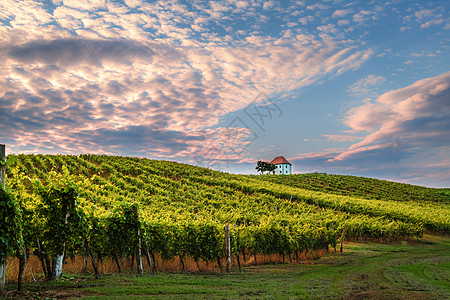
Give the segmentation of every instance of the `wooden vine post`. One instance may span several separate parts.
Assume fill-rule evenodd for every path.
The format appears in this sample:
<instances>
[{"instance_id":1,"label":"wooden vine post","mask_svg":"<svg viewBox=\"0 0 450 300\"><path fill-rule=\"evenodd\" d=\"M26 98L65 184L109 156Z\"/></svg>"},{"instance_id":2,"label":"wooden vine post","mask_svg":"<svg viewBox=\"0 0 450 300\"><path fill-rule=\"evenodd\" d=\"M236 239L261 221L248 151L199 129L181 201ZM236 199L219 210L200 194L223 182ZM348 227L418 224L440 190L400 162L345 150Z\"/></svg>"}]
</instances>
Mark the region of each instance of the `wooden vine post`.
<instances>
[{"instance_id":1,"label":"wooden vine post","mask_svg":"<svg viewBox=\"0 0 450 300\"><path fill-rule=\"evenodd\" d=\"M58 281L62 278L62 274L63 268L66 243L67 242L64 242L62 247L62 251L56 254L54 259L53 260L53 280ZM64 214L65 212L64 228L68 228L68 222L70 215L69 206L65 205L63 207Z\"/></svg>"},{"instance_id":2,"label":"wooden vine post","mask_svg":"<svg viewBox=\"0 0 450 300\"><path fill-rule=\"evenodd\" d=\"M236 224L234 224L234 228L236 243L237 248L236 251L236 257L238 265L239 271L240 273L241 271L241 267L239 253L239 242L238 235L237 231Z\"/></svg>"},{"instance_id":3,"label":"wooden vine post","mask_svg":"<svg viewBox=\"0 0 450 300\"><path fill-rule=\"evenodd\" d=\"M138 274L141 275L143 274L142 253L142 247L141 230L141 226L139 218L139 210L137 206L133 204L133 212L134 210L133 216L134 218L133 223L134 223L136 227L135 228L136 232L137 242L135 254L136 258L136 266Z\"/></svg>"},{"instance_id":4,"label":"wooden vine post","mask_svg":"<svg viewBox=\"0 0 450 300\"><path fill-rule=\"evenodd\" d=\"M142 244L140 230L140 225L138 222L137 233L138 244L137 246L136 257L137 271L139 275L141 275L143 274L142 255Z\"/></svg>"},{"instance_id":5,"label":"wooden vine post","mask_svg":"<svg viewBox=\"0 0 450 300\"><path fill-rule=\"evenodd\" d=\"M345 235L345 228L344 226L341 238L340 251L341 254L343 251L343 247Z\"/></svg>"},{"instance_id":6,"label":"wooden vine post","mask_svg":"<svg viewBox=\"0 0 450 300\"><path fill-rule=\"evenodd\" d=\"M391 225L389 230L388 243L392 242L391 241L392 235L392 229L393 225Z\"/></svg>"},{"instance_id":7,"label":"wooden vine post","mask_svg":"<svg viewBox=\"0 0 450 300\"><path fill-rule=\"evenodd\" d=\"M5 180L6 168L5 157L6 159L5 152L5 145L1 144L0 147L0 176L1 188L5 189ZM1 257L0 258L0 294L3 294L5 290L6 268L6 255Z\"/></svg>"},{"instance_id":8,"label":"wooden vine post","mask_svg":"<svg viewBox=\"0 0 450 300\"><path fill-rule=\"evenodd\" d=\"M231 272L231 243L230 236L229 225L225 225L225 245L226 263L226 272L229 273Z\"/></svg>"},{"instance_id":9,"label":"wooden vine post","mask_svg":"<svg viewBox=\"0 0 450 300\"><path fill-rule=\"evenodd\" d=\"M1 185L3 189L5 189L5 185L6 169L6 160L5 149L5 145L1 144L0 145L0 175Z\"/></svg>"},{"instance_id":10,"label":"wooden vine post","mask_svg":"<svg viewBox=\"0 0 450 300\"><path fill-rule=\"evenodd\" d=\"M98 279L100 278L100 274L97 267L94 256L91 249L89 241L86 237L85 240L84 245L87 253L90 257L94 270L96 279ZM87 268L87 262L85 256L84 259L85 271Z\"/></svg>"}]
</instances>

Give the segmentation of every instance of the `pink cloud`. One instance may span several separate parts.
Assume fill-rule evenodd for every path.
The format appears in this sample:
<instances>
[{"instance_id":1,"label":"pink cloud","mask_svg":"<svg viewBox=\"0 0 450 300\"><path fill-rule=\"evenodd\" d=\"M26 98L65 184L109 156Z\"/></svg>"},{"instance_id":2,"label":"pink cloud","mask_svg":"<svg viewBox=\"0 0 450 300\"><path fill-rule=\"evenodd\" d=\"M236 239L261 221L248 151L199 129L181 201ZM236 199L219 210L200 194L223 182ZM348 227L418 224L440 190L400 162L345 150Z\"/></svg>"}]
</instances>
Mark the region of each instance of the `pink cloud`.
<instances>
[{"instance_id":1,"label":"pink cloud","mask_svg":"<svg viewBox=\"0 0 450 300\"><path fill-rule=\"evenodd\" d=\"M421 19L428 18L434 15L433 11L429 9L423 9L421 10L416 12L415 15L418 19Z\"/></svg>"},{"instance_id":2,"label":"pink cloud","mask_svg":"<svg viewBox=\"0 0 450 300\"><path fill-rule=\"evenodd\" d=\"M351 9L340 9L342 10L337 10L333 13L332 17L339 18L344 17L349 14L353 12L353 10Z\"/></svg>"},{"instance_id":3,"label":"pink cloud","mask_svg":"<svg viewBox=\"0 0 450 300\"><path fill-rule=\"evenodd\" d=\"M386 80L384 77L377 75L367 75L350 86L347 91L352 95L361 96L368 95L368 96L372 94L372 88L379 85L383 84Z\"/></svg>"},{"instance_id":4,"label":"pink cloud","mask_svg":"<svg viewBox=\"0 0 450 300\"><path fill-rule=\"evenodd\" d=\"M373 103L368 103L349 111L345 124L355 131L365 131L369 134L361 141L353 145L347 150L337 156L332 160L343 160L348 159L357 154L361 155L365 152L382 149L401 150L408 151L417 147L431 153L443 146L448 145L449 140L450 116L450 72L438 76L420 80L409 86L398 90L388 92L382 95ZM434 157L436 161L448 159L447 154L440 157Z\"/></svg>"},{"instance_id":5,"label":"pink cloud","mask_svg":"<svg viewBox=\"0 0 450 300\"><path fill-rule=\"evenodd\" d=\"M324 135L331 140L338 141L357 141L348 148L329 149L322 152L303 153L289 158L296 173L302 173L314 171L332 173L374 177L415 184L438 187L447 187L450 180L450 101L450 72L433 77L420 80L404 88L385 93L372 102L367 102L359 107L349 110L345 124L349 125L350 130L341 135ZM364 135L360 137L353 134L357 132Z\"/></svg>"},{"instance_id":6,"label":"pink cloud","mask_svg":"<svg viewBox=\"0 0 450 300\"><path fill-rule=\"evenodd\" d=\"M186 157L199 154L205 146L217 147L233 160L239 159L227 150L231 148L222 128L213 129L223 116L246 107L261 93L281 99L294 92L329 75L338 74L358 67L372 55L371 50L361 50L347 37L330 37L282 27L279 35L264 35L258 28L271 20L264 12L265 8L282 16L295 10L296 18L284 21L283 26L295 26L301 11L265 2L225 1L193 2L192 7L175 2L154 2L127 0L122 3L102 0L54 1L55 9L49 9L40 1L0 1L1 15L10 25L0 27L0 53L3 59L0 74L0 115L5 122L1 127L2 132L9 137L11 146L18 151L46 151L60 153L114 153L125 148L131 137L135 137L135 151L145 155L172 157ZM226 26L224 21L235 18L255 21L255 26L242 31L241 38L237 38L233 28ZM247 146L249 133L244 130L237 135L236 144L243 149ZM224 29L224 36L218 36L210 24ZM325 10L324 5L310 5L308 10ZM305 23L314 22L314 16L303 15ZM327 33L336 33L336 28L320 27ZM262 12L259 16L255 12L256 7Z\"/></svg>"},{"instance_id":7,"label":"pink cloud","mask_svg":"<svg viewBox=\"0 0 450 300\"><path fill-rule=\"evenodd\" d=\"M298 154L298 156L288 158L288 160L302 160L314 158L318 158L327 159L331 156L335 156L337 154L334 152L309 152L311 153L306 153Z\"/></svg>"},{"instance_id":8,"label":"pink cloud","mask_svg":"<svg viewBox=\"0 0 450 300\"><path fill-rule=\"evenodd\" d=\"M361 137L352 135L345 135L339 134L341 135L322 135L325 137L329 140L335 142L342 142L353 141L361 139Z\"/></svg>"}]
</instances>

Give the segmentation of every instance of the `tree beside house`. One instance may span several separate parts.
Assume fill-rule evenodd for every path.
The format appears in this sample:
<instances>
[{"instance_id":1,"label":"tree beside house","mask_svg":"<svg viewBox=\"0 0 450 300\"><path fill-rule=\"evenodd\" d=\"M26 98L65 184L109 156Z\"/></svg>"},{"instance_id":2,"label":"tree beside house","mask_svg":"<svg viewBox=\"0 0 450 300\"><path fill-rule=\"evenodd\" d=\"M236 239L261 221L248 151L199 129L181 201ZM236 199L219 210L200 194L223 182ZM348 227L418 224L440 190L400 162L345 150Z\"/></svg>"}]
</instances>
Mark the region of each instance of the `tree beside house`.
<instances>
[{"instance_id":1,"label":"tree beside house","mask_svg":"<svg viewBox=\"0 0 450 300\"><path fill-rule=\"evenodd\" d=\"M255 169L262 174L264 174L264 172L266 172L275 174L275 165L272 164L264 161L258 161Z\"/></svg>"}]
</instances>

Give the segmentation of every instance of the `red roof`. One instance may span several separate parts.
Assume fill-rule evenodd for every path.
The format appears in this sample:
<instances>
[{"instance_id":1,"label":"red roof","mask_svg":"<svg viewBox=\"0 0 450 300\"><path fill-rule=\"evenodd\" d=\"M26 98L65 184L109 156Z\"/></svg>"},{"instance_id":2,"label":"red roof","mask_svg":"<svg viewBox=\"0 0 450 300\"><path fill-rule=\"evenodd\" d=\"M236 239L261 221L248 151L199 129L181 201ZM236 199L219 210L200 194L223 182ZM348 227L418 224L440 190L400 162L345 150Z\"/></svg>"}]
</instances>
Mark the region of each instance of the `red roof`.
<instances>
[{"instance_id":1,"label":"red roof","mask_svg":"<svg viewBox=\"0 0 450 300\"><path fill-rule=\"evenodd\" d=\"M293 165L282 156L278 156L280 157L277 157L271 161L271 164L277 165L278 164L286 164Z\"/></svg>"}]
</instances>

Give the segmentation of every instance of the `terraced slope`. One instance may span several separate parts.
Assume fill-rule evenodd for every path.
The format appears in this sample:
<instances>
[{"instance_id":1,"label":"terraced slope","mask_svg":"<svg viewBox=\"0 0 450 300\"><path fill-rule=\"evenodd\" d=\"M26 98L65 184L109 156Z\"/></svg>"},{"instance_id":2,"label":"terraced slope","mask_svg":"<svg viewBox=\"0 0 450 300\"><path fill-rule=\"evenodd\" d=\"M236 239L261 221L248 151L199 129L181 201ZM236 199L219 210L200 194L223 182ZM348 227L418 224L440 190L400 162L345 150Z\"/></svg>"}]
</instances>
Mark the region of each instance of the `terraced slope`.
<instances>
[{"instance_id":1,"label":"terraced slope","mask_svg":"<svg viewBox=\"0 0 450 300\"><path fill-rule=\"evenodd\" d=\"M261 180L282 184L294 187L340 195L346 195L359 198L385 200L406 201L429 201L445 203L450 203L450 189L443 189L429 188L420 186L362 177L343 175L336 175L320 173L311 173L309 174L281 175L266 175L257 177Z\"/></svg>"}]
</instances>

